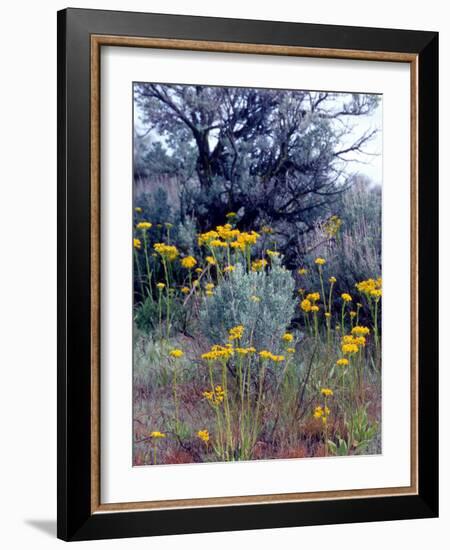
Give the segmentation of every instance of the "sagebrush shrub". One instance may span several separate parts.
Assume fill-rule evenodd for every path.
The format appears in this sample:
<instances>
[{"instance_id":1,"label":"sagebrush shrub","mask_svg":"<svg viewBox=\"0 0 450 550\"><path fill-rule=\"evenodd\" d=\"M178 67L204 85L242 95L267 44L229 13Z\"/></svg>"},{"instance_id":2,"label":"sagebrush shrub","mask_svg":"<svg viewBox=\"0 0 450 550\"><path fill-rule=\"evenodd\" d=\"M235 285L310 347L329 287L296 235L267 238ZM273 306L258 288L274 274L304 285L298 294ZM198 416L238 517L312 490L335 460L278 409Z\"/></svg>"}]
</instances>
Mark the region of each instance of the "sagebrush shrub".
<instances>
[{"instance_id":1,"label":"sagebrush shrub","mask_svg":"<svg viewBox=\"0 0 450 550\"><path fill-rule=\"evenodd\" d=\"M265 271L257 272L252 271L246 272L242 265L237 265L235 270L225 279L218 284L212 297L204 299L200 313L201 328L213 343L226 342L229 329L237 325L243 325L245 329L242 344L251 344L260 349L268 348L273 350L277 346L293 315L295 307L294 293L294 280L290 272L283 267L278 259L274 258L272 266Z\"/></svg>"}]
</instances>

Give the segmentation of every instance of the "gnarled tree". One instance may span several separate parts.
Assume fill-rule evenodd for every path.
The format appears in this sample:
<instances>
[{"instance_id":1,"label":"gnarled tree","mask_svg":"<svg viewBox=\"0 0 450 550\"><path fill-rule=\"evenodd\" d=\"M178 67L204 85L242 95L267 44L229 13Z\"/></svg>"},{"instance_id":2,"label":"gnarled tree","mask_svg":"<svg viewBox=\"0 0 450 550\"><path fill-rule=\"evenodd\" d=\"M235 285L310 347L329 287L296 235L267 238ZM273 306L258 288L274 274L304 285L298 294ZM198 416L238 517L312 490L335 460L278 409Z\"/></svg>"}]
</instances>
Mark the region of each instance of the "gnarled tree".
<instances>
[{"instance_id":1,"label":"gnarled tree","mask_svg":"<svg viewBox=\"0 0 450 550\"><path fill-rule=\"evenodd\" d=\"M378 105L379 97L375 95L320 92L137 83L133 92L141 120L153 142L144 155L140 149L139 167L144 166L148 173L159 172L176 173L183 185L181 213L195 215L202 230L224 222L226 212L239 211L241 229L247 229L267 225L272 227L279 240L280 248L289 255L300 252L298 236L312 229L315 220L330 213L334 199L351 184L352 176L344 167L354 152L361 152L378 129L371 129L357 135L353 122L355 118L371 114Z\"/></svg>"}]
</instances>

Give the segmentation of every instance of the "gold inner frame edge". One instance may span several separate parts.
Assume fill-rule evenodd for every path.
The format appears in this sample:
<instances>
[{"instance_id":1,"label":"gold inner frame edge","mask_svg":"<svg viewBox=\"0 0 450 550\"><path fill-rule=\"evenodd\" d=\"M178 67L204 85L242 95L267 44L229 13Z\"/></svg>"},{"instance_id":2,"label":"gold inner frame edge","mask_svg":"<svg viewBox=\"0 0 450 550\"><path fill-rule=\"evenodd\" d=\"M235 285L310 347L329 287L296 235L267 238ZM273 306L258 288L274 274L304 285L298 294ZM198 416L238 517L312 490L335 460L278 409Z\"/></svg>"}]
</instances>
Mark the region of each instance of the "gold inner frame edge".
<instances>
[{"instance_id":1,"label":"gold inner frame edge","mask_svg":"<svg viewBox=\"0 0 450 550\"><path fill-rule=\"evenodd\" d=\"M91 190L90 222L91 234L90 248L91 256L91 393L91 513L210 507L330 500L412 495L418 495L418 197L418 55L409 53L289 46L278 45L135 37L108 35L91 35L90 76L90 180ZM410 465L411 486L402 487L258 495L112 503L101 503L100 494L100 309L100 194L101 190L100 167L100 51L102 46L132 47L231 53L363 60L410 63L410 117L411 183L410 188L411 264L410 268L411 290L411 455Z\"/></svg>"}]
</instances>

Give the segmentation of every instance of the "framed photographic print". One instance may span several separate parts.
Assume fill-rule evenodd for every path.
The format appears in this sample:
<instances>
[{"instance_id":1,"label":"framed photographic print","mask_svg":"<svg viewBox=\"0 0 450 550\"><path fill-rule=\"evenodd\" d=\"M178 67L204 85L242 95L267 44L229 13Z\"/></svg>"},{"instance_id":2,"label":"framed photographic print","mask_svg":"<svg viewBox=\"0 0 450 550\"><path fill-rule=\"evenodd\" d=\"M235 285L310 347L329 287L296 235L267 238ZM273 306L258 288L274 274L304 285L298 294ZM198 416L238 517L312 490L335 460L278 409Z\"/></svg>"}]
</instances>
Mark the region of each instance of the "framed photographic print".
<instances>
[{"instance_id":1,"label":"framed photographic print","mask_svg":"<svg viewBox=\"0 0 450 550\"><path fill-rule=\"evenodd\" d=\"M58 12L58 259L59 266L58 433L58 537L73 540L433 517L438 513L437 233L438 37L434 32L363 28L73 9Z\"/></svg>"}]
</instances>

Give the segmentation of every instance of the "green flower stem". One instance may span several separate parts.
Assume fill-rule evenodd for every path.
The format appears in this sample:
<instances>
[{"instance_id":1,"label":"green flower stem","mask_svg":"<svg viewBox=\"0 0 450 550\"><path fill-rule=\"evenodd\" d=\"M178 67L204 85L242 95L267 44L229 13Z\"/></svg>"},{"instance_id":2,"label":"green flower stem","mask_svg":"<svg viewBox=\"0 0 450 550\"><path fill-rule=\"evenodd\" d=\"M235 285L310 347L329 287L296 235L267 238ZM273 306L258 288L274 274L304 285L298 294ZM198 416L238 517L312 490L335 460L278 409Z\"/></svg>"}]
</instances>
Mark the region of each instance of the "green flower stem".
<instances>
[{"instance_id":1,"label":"green flower stem","mask_svg":"<svg viewBox=\"0 0 450 550\"><path fill-rule=\"evenodd\" d=\"M307 328L310 335L312 335L311 327L309 319L308 313L304 311L303 313L305 321L305 325Z\"/></svg>"},{"instance_id":2,"label":"green flower stem","mask_svg":"<svg viewBox=\"0 0 450 550\"><path fill-rule=\"evenodd\" d=\"M179 433L179 405L178 400L177 373L177 367L178 366L174 365L173 382L173 392L175 408L175 431L178 436Z\"/></svg>"},{"instance_id":3,"label":"green flower stem","mask_svg":"<svg viewBox=\"0 0 450 550\"><path fill-rule=\"evenodd\" d=\"M331 314L332 304L332 295L334 284L332 281L330 284L329 297L328 310Z\"/></svg>"},{"instance_id":4,"label":"green flower stem","mask_svg":"<svg viewBox=\"0 0 450 550\"><path fill-rule=\"evenodd\" d=\"M325 416L324 431L325 429L324 438L324 444L325 442L324 449L324 454L326 458L328 455L328 420L326 411L327 409L327 398L328 397L324 396L324 412Z\"/></svg>"},{"instance_id":5,"label":"green flower stem","mask_svg":"<svg viewBox=\"0 0 450 550\"><path fill-rule=\"evenodd\" d=\"M330 317L326 317L326 321L327 337L327 346L330 347L331 345L331 319Z\"/></svg>"},{"instance_id":6,"label":"green flower stem","mask_svg":"<svg viewBox=\"0 0 450 550\"><path fill-rule=\"evenodd\" d=\"M361 304L357 304L357 310L356 314L357 312L356 319L356 325L359 325L359 311L361 306L359 305Z\"/></svg>"},{"instance_id":7,"label":"green flower stem","mask_svg":"<svg viewBox=\"0 0 450 550\"><path fill-rule=\"evenodd\" d=\"M231 418L228 393L227 374L226 360L222 362L222 386L225 394L224 397L224 406L225 416L227 435L227 454L228 460L231 454L232 456L233 446L233 440L231 426Z\"/></svg>"},{"instance_id":8,"label":"green flower stem","mask_svg":"<svg viewBox=\"0 0 450 550\"><path fill-rule=\"evenodd\" d=\"M378 332L378 301L376 298L375 302L374 311L374 333L375 345L377 353L378 354L379 343Z\"/></svg>"},{"instance_id":9,"label":"green flower stem","mask_svg":"<svg viewBox=\"0 0 450 550\"><path fill-rule=\"evenodd\" d=\"M332 301L332 295L334 284L335 283L331 281L330 286L328 304L328 313L330 313L330 317L327 318L327 324L326 322L327 328L327 343L329 348L331 345L331 321Z\"/></svg>"},{"instance_id":10,"label":"green flower stem","mask_svg":"<svg viewBox=\"0 0 450 550\"><path fill-rule=\"evenodd\" d=\"M259 418L264 385L267 359L262 359L261 362L262 366L261 365L261 370L259 378L259 386L255 414L255 419L253 428L252 447L256 442L259 430Z\"/></svg>"},{"instance_id":11,"label":"green flower stem","mask_svg":"<svg viewBox=\"0 0 450 550\"><path fill-rule=\"evenodd\" d=\"M251 249L249 245L246 245L245 249L247 262L247 267L249 273L251 270Z\"/></svg>"},{"instance_id":12,"label":"green flower stem","mask_svg":"<svg viewBox=\"0 0 450 550\"><path fill-rule=\"evenodd\" d=\"M158 305L159 323L159 327L160 339L162 339L162 289L158 288Z\"/></svg>"},{"instance_id":13,"label":"green flower stem","mask_svg":"<svg viewBox=\"0 0 450 550\"><path fill-rule=\"evenodd\" d=\"M135 262L137 267L138 279L140 284L142 300L145 300L144 284L143 281L142 274L140 266L139 259L136 249L134 247L134 254ZM151 296L151 292L149 295Z\"/></svg>"},{"instance_id":14,"label":"green flower stem","mask_svg":"<svg viewBox=\"0 0 450 550\"><path fill-rule=\"evenodd\" d=\"M147 230L143 228L142 232L144 243L144 250L146 266L147 274L148 290L148 294L151 295L151 287L152 273L150 269L150 267L148 253L147 231Z\"/></svg>"},{"instance_id":15,"label":"green flower stem","mask_svg":"<svg viewBox=\"0 0 450 550\"><path fill-rule=\"evenodd\" d=\"M166 284L166 338L169 338L170 334L170 300L171 302L170 295L170 281L166 261L164 257L162 257L163 269L164 269Z\"/></svg>"},{"instance_id":16,"label":"green flower stem","mask_svg":"<svg viewBox=\"0 0 450 550\"><path fill-rule=\"evenodd\" d=\"M363 393L363 366L362 347L360 347L358 353L358 386L359 402L362 403L364 398Z\"/></svg>"},{"instance_id":17,"label":"green flower stem","mask_svg":"<svg viewBox=\"0 0 450 550\"><path fill-rule=\"evenodd\" d=\"M217 427L217 431L218 449L220 458L224 460L226 459L224 448L224 437L222 425L221 416L218 403L212 405L215 411L216 417ZM214 397L215 395L215 388L213 376L212 365L209 361L209 375L210 379L211 389Z\"/></svg>"},{"instance_id":18,"label":"green flower stem","mask_svg":"<svg viewBox=\"0 0 450 550\"><path fill-rule=\"evenodd\" d=\"M240 414L239 423L240 431L241 447L243 446L244 434L244 389L243 385L242 362L242 357L239 353L237 368L238 381L239 387L240 409Z\"/></svg>"},{"instance_id":19,"label":"green flower stem","mask_svg":"<svg viewBox=\"0 0 450 550\"><path fill-rule=\"evenodd\" d=\"M325 313L327 312L327 306L324 288L322 272L322 268L319 264L318 268L320 281L322 294L322 299L324 307Z\"/></svg>"},{"instance_id":20,"label":"green flower stem","mask_svg":"<svg viewBox=\"0 0 450 550\"><path fill-rule=\"evenodd\" d=\"M208 246L210 252L213 258L214 258L216 270L217 270L218 278L223 279L224 277L222 270L220 268L220 263L218 260L214 250L214 247L210 246Z\"/></svg>"},{"instance_id":21,"label":"green flower stem","mask_svg":"<svg viewBox=\"0 0 450 550\"><path fill-rule=\"evenodd\" d=\"M227 259L228 265L231 265L231 261L230 248L229 243L227 243Z\"/></svg>"}]
</instances>

